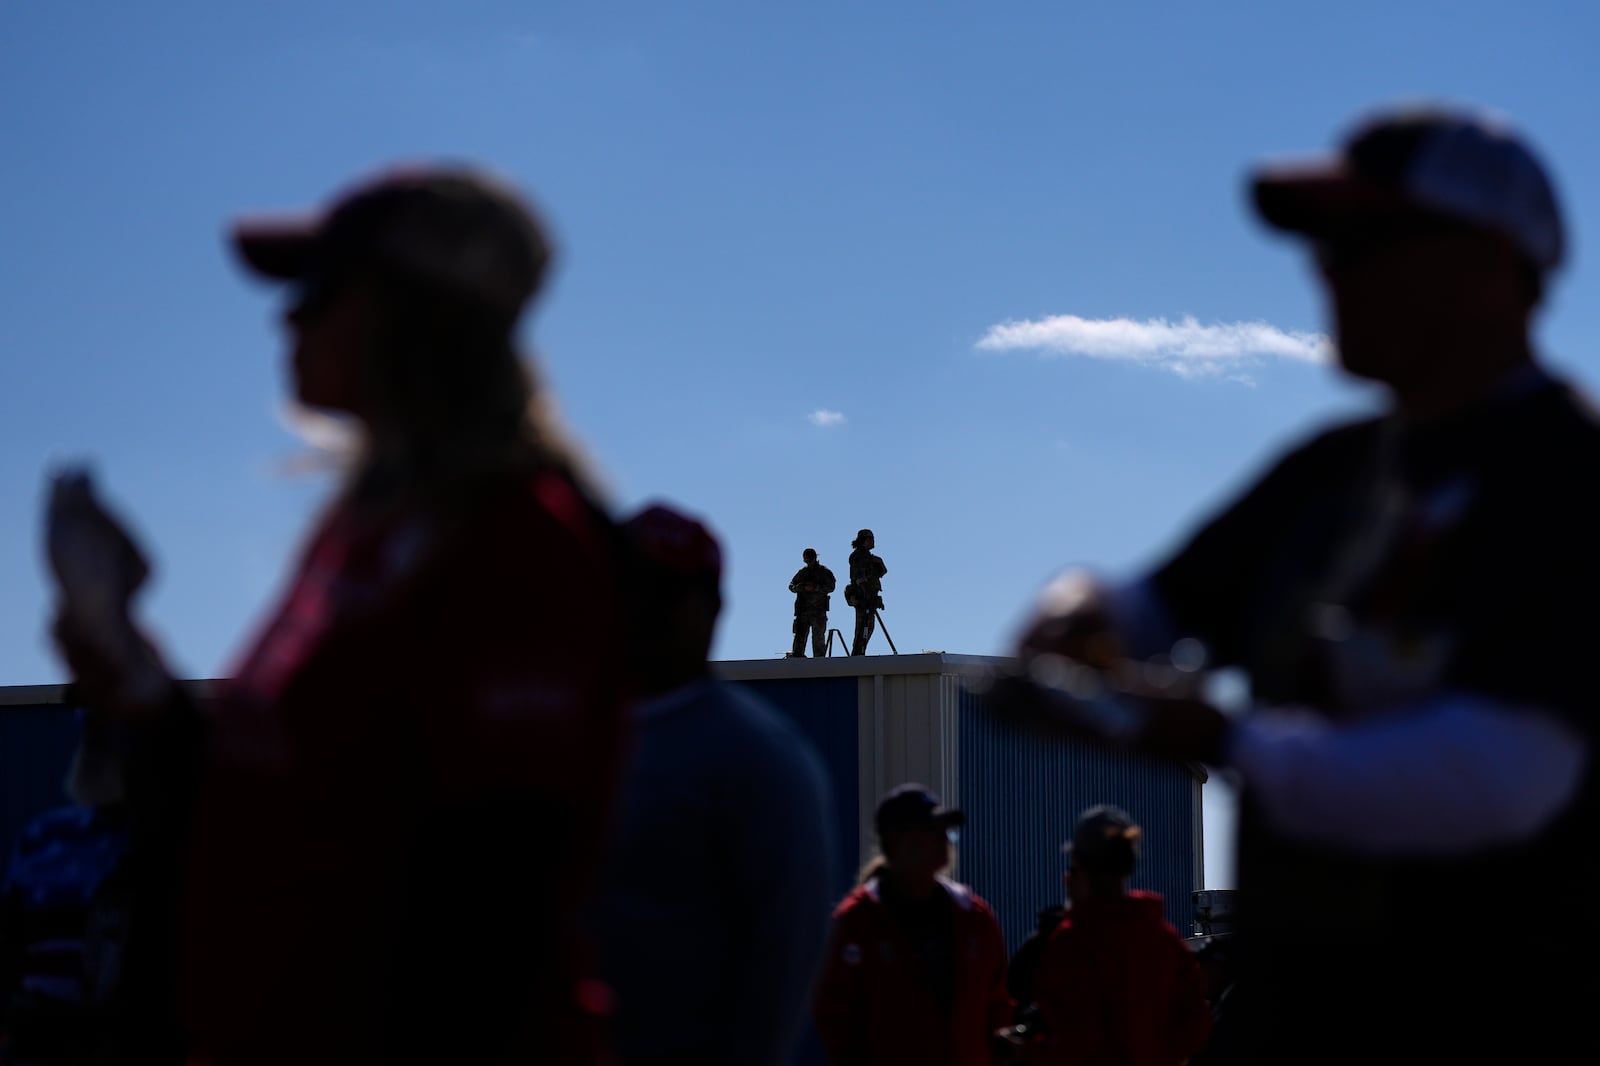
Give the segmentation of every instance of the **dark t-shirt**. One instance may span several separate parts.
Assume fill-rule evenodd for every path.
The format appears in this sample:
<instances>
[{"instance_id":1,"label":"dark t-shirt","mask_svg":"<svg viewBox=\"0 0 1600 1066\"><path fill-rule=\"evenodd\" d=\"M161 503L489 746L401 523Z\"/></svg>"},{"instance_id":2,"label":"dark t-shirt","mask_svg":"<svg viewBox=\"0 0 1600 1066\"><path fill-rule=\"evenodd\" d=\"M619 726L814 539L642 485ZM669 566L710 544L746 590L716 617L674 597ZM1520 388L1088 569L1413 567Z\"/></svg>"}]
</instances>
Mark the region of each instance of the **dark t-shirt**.
<instances>
[{"instance_id":1,"label":"dark t-shirt","mask_svg":"<svg viewBox=\"0 0 1600 1066\"><path fill-rule=\"evenodd\" d=\"M1373 713L1452 690L1559 713L1593 740L1598 734L1590 662L1600 641L1600 511L1589 496L1600 483L1600 425L1586 401L1566 386L1531 373L1498 401L1424 429L1381 417L1334 428L1295 448L1155 573L1155 587L1180 630L1206 641L1215 665L1243 668L1257 704L1295 704L1336 718ZM1485 1033L1483 1018L1521 1017L1564 1040L1583 1013L1572 1008L1597 989L1562 972L1600 951L1600 915L1592 901L1600 876L1592 844L1600 824L1593 773L1571 806L1529 841L1455 859L1372 860L1280 837L1262 823L1247 786L1242 794L1238 852L1242 977L1255 973L1250 1000L1291 1028L1309 1017L1411 1018L1405 1032L1421 1032L1417 1019L1454 1020L1480 1043L1509 1032Z\"/></svg>"},{"instance_id":2,"label":"dark t-shirt","mask_svg":"<svg viewBox=\"0 0 1600 1066\"><path fill-rule=\"evenodd\" d=\"M882 901L908 943L919 968L932 993L940 1015L948 1019L952 1014L957 978L954 903L941 885L923 899L915 899L896 892L888 878L879 881Z\"/></svg>"},{"instance_id":3,"label":"dark t-shirt","mask_svg":"<svg viewBox=\"0 0 1600 1066\"><path fill-rule=\"evenodd\" d=\"M1019 1019L1034 1006L1034 988L1036 972L1046 944L1067 909L1060 904L1041 909L1038 916L1039 924L1035 931L1026 938L1013 955L1008 966L1007 980L1008 990L1016 1002Z\"/></svg>"}]
</instances>

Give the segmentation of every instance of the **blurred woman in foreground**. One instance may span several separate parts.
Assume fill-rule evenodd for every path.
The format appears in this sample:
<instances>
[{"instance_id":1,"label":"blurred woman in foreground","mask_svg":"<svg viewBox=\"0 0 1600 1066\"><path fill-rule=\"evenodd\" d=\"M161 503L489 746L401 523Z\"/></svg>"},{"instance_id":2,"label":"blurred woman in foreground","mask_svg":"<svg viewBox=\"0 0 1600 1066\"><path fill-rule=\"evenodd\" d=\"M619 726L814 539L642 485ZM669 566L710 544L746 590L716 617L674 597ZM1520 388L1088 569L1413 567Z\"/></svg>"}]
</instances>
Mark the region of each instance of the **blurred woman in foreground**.
<instances>
[{"instance_id":1,"label":"blurred woman in foreground","mask_svg":"<svg viewBox=\"0 0 1600 1066\"><path fill-rule=\"evenodd\" d=\"M515 342L516 323L545 278L550 246L527 205L499 182L465 168L387 172L352 189L313 218L245 220L232 231L232 247L255 274L285 286L293 384L300 404L349 422L360 442L342 489L314 526L283 594L215 697L202 707L188 700L125 610L118 625L73 609L66 595L54 631L82 699L97 711L141 724L128 785L145 827L141 842L149 870L138 964L146 975L171 976L184 1054L216 1063L596 1061L589 1019L602 1005L584 980L583 946L572 935L616 789L627 697L613 661L625 637L613 524L572 452L559 442ZM93 554L96 529L121 530L86 498L62 513L53 541Z\"/></svg>"}]
</instances>

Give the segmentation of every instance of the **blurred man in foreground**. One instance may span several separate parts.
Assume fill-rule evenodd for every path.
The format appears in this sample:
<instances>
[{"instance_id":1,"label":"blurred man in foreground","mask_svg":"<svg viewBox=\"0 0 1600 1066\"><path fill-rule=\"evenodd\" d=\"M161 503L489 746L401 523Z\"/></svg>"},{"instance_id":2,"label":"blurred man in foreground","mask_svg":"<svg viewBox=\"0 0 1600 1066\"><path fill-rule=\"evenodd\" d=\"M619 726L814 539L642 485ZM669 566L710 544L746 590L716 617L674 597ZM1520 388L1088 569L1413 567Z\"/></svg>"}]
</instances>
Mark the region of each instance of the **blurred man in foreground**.
<instances>
[{"instance_id":1,"label":"blurred man in foreground","mask_svg":"<svg viewBox=\"0 0 1600 1066\"><path fill-rule=\"evenodd\" d=\"M1501 120L1443 106L1377 113L1358 125L1333 158L1261 168L1250 183L1255 205L1267 223L1304 241L1320 272L1343 370L1386 388L1386 410L1309 436L1147 576L1120 582L1074 573L1049 586L1017 647L1036 680L1070 678L1087 661L1136 699L1019 702L1035 719L1151 754L1229 766L1242 787L1237 852L1239 979L1229 1011L1230 1041L1250 1062L1600 1061L1600 1034L1589 1017L1599 992L1600 915L1591 904L1600 873L1592 662L1600 634L1600 513L1587 496L1600 479L1600 425L1583 397L1540 365L1530 340L1531 320L1565 251L1558 201L1538 159ZM1205 651L1209 666L1241 668L1249 680L1253 709L1235 719L1171 683Z\"/></svg>"}]
</instances>

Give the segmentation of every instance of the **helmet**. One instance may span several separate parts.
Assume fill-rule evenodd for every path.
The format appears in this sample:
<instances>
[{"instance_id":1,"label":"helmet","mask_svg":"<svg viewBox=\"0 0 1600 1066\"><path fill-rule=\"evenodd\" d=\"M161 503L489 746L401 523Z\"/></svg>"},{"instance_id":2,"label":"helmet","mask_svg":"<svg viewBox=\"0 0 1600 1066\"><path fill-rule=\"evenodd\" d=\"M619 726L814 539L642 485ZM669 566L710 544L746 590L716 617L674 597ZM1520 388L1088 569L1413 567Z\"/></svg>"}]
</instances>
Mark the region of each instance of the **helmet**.
<instances>
[{"instance_id":1,"label":"helmet","mask_svg":"<svg viewBox=\"0 0 1600 1066\"><path fill-rule=\"evenodd\" d=\"M859 547L863 542L870 539L876 541L872 529L864 528L859 530L854 541L852 541L852 547Z\"/></svg>"},{"instance_id":2,"label":"helmet","mask_svg":"<svg viewBox=\"0 0 1600 1066\"><path fill-rule=\"evenodd\" d=\"M808 547L803 550L803 560L810 561L817 559L817 552L814 548Z\"/></svg>"}]
</instances>

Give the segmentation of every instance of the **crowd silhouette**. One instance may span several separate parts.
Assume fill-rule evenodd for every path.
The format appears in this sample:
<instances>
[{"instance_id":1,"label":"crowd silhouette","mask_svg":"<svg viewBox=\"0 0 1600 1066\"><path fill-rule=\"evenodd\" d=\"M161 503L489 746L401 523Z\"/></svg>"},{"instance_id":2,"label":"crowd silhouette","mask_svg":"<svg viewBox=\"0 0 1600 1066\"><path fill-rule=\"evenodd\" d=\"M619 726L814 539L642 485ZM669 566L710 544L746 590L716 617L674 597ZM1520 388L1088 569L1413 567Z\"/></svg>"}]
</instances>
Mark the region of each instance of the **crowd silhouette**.
<instances>
[{"instance_id":1,"label":"crowd silhouette","mask_svg":"<svg viewBox=\"0 0 1600 1066\"><path fill-rule=\"evenodd\" d=\"M244 216L227 233L239 265L281 295L295 401L348 427L343 480L292 559L282 590L217 694L200 701L172 674L139 604L145 553L84 471L61 471L46 531L58 599L51 632L82 714L69 806L38 819L17 845L0 898L0 1064L510 1063L780 1066L809 1026L834 1066L1600 1061L1600 1032L1588 1020L1600 920L1592 917L1600 791L1588 680L1600 522L1580 491L1600 453L1600 423L1579 390L1542 364L1529 328L1564 257L1564 223L1549 173L1517 131L1471 108L1384 108L1362 117L1330 156L1255 170L1248 186L1261 220L1302 242L1316 266L1344 373L1383 386L1389 405L1378 415L1316 430L1147 573L1121 578L1077 568L1051 584L1015 637L1016 671L985 690L987 710L1035 738L1217 767L1240 783L1238 926L1226 952L1201 958L1131 879L1148 844L1132 811L1091 807L1063 847L1065 892L1019 960L1011 958L990 904L947 872L966 815L914 781L880 796L873 823L879 852L844 899L832 898L832 795L815 751L770 705L714 675L707 657L721 608L722 546L709 521L665 501L622 515L559 428L533 359L514 340L555 254L527 197L484 169L427 165L366 175L309 216ZM792 656L822 655L833 574L810 548L796 577ZM873 638L886 566L861 528L848 563L855 657ZM1206 700L1209 669L1247 674L1251 706L1228 714ZM1518 921L1476 937L1484 884Z\"/></svg>"}]
</instances>

